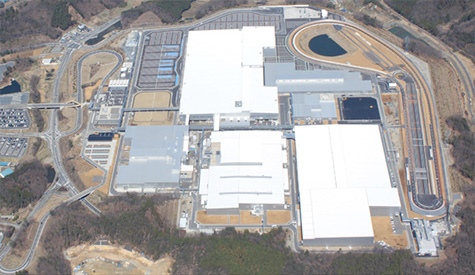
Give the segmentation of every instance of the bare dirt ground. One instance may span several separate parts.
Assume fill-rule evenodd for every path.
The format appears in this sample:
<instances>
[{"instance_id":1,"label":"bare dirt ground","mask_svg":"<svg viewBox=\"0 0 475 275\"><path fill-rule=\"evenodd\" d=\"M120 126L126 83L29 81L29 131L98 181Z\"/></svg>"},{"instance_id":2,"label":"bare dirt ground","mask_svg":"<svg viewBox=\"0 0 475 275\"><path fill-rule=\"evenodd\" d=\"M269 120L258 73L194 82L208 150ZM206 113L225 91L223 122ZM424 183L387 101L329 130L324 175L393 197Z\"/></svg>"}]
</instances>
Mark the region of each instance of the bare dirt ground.
<instances>
[{"instance_id":1,"label":"bare dirt ground","mask_svg":"<svg viewBox=\"0 0 475 275\"><path fill-rule=\"evenodd\" d=\"M93 168L93 169L83 172L79 172L78 174L87 189L88 188L94 186L98 184L100 184L96 182L93 182L93 178L97 176L103 176L104 174L104 173L101 169L97 168Z\"/></svg>"},{"instance_id":2,"label":"bare dirt ground","mask_svg":"<svg viewBox=\"0 0 475 275\"><path fill-rule=\"evenodd\" d=\"M170 103L170 98L171 96L169 92L141 92L143 93L139 93L134 96L133 106L134 108L149 107L168 107Z\"/></svg>"},{"instance_id":3,"label":"bare dirt ground","mask_svg":"<svg viewBox=\"0 0 475 275\"><path fill-rule=\"evenodd\" d=\"M173 121L174 114L171 112L138 112L134 114L134 118L132 122L133 125L145 126L154 125L171 125Z\"/></svg>"},{"instance_id":4,"label":"bare dirt ground","mask_svg":"<svg viewBox=\"0 0 475 275\"><path fill-rule=\"evenodd\" d=\"M240 211L240 223L243 224L261 224L262 221L260 216L252 216L250 211Z\"/></svg>"},{"instance_id":5,"label":"bare dirt ground","mask_svg":"<svg viewBox=\"0 0 475 275\"><path fill-rule=\"evenodd\" d=\"M163 24L160 18L151 11L144 13L140 16L133 22L129 26L133 28L142 27L148 26L146 27L157 26L162 26Z\"/></svg>"},{"instance_id":6,"label":"bare dirt ground","mask_svg":"<svg viewBox=\"0 0 475 275\"><path fill-rule=\"evenodd\" d=\"M66 170L78 189L81 190L85 189L86 184L83 181L80 176L80 174L88 173L91 170L95 168L90 164L78 156L80 156L82 144L81 143L81 135L76 135L71 137L69 136L61 138L60 142L60 146L63 157L63 163L66 169Z\"/></svg>"},{"instance_id":7,"label":"bare dirt ground","mask_svg":"<svg viewBox=\"0 0 475 275\"><path fill-rule=\"evenodd\" d=\"M168 107L170 103L171 94L168 92L143 92L145 93L140 93L134 96L134 102L133 106L137 108L144 107ZM173 112L136 112L133 117L132 123L136 125L168 125L172 123L173 119Z\"/></svg>"},{"instance_id":8,"label":"bare dirt ground","mask_svg":"<svg viewBox=\"0 0 475 275\"><path fill-rule=\"evenodd\" d=\"M289 222L291 218L291 214L289 210L268 210L267 213L267 224L285 224Z\"/></svg>"},{"instance_id":9,"label":"bare dirt ground","mask_svg":"<svg viewBox=\"0 0 475 275\"><path fill-rule=\"evenodd\" d=\"M99 80L94 83L96 84L93 84L91 83L92 86L88 86L83 89L84 93L84 97L85 101L90 101L93 93L94 91L95 90L100 86L102 79L97 79Z\"/></svg>"},{"instance_id":10,"label":"bare dirt ground","mask_svg":"<svg viewBox=\"0 0 475 275\"><path fill-rule=\"evenodd\" d=\"M209 215L208 216L207 211L197 211L197 216L196 220L202 224L228 224L228 215Z\"/></svg>"},{"instance_id":11,"label":"bare dirt ground","mask_svg":"<svg viewBox=\"0 0 475 275\"><path fill-rule=\"evenodd\" d=\"M392 247L398 249L403 249L408 247L408 243L406 235L407 233L405 230L403 235L395 235L392 231L392 226L390 221L390 217L371 217L374 233L374 237L375 241L383 241Z\"/></svg>"},{"instance_id":12,"label":"bare dirt ground","mask_svg":"<svg viewBox=\"0 0 475 275\"><path fill-rule=\"evenodd\" d=\"M83 271L83 274L164 274L169 274L174 261L171 257L167 256L160 259L155 262L146 258L137 252L127 250L121 247L109 245L82 245L69 248L65 252L65 256L71 263L72 274L75 269L80 272Z\"/></svg>"},{"instance_id":13,"label":"bare dirt ground","mask_svg":"<svg viewBox=\"0 0 475 275\"><path fill-rule=\"evenodd\" d=\"M61 109L61 115L59 115L59 120L58 118L59 124L59 130L64 132L72 130L76 126L77 116L77 110L73 108L65 108Z\"/></svg>"},{"instance_id":14,"label":"bare dirt ground","mask_svg":"<svg viewBox=\"0 0 475 275\"><path fill-rule=\"evenodd\" d=\"M90 56L83 61L81 71L82 69L82 84L87 84L94 83L105 77L117 63L117 58L113 54L107 53L102 53L96 54Z\"/></svg>"}]
</instances>

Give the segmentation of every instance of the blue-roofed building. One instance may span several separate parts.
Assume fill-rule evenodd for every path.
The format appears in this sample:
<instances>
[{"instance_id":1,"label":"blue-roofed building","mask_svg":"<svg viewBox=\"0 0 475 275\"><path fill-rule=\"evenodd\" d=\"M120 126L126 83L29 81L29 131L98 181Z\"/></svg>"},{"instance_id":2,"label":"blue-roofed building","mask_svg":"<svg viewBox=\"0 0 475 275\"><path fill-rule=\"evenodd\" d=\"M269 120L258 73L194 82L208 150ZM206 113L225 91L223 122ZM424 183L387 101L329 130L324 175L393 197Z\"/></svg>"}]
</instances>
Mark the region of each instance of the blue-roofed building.
<instances>
[{"instance_id":1,"label":"blue-roofed building","mask_svg":"<svg viewBox=\"0 0 475 275\"><path fill-rule=\"evenodd\" d=\"M0 162L0 166L9 166L10 163L8 162Z\"/></svg>"},{"instance_id":2,"label":"blue-roofed building","mask_svg":"<svg viewBox=\"0 0 475 275\"><path fill-rule=\"evenodd\" d=\"M4 178L9 175L13 173L14 172L11 168L7 168L7 169L1 172L0 175L1 178Z\"/></svg>"}]
</instances>

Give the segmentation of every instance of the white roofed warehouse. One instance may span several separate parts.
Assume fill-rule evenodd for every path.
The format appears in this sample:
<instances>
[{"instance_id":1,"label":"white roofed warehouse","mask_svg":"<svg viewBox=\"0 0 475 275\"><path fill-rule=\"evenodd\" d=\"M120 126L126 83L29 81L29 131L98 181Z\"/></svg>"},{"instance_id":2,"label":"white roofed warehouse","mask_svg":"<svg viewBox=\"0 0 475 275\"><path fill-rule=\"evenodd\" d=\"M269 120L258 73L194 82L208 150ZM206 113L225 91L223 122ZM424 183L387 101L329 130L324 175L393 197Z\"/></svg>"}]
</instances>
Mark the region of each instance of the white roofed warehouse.
<instances>
[{"instance_id":1,"label":"white roofed warehouse","mask_svg":"<svg viewBox=\"0 0 475 275\"><path fill-rule=\"evenodd\" d=\"M244 27L240 29L197 31L189 32L180 107L180 114L187 120L197 120L214 121L216 131L221 126L238 126L249 125L251 120L256 118L271 119L278 119L278 104L277 87L264 87L263 60L263 49L269 47L275 47L275 34L274 27Z\"/></svg>"},{"instance_id":2,"label":"white roofed warehouse","mask_svg":"<svg viewBox=\"0 0 475 275\"><path fill-rule=\"evenodd\" d=\"M303 244L307 246L323 247L328 246L373 246L374 237L371 216L387 216L397 213L400 209L400 201L397 189L391 186L385 155L378 125L312 125L310 126L296 126L295 131L299 193Z\"/></svg>"},{"instance_id":3,"label":"white roofed warehouse","mask_svg":"<svg viewBox=\"0 0 475 275\"><path fill-rule=\"evenodd\" d=\"M230 131L228 132L212 132L210 137L211 143L206 153L210 153L211 157L209 168L201 170L200 186L199 191L203 208L207 210L209 214L238 214L240 209L244 205L285 205L284 195L288 188L288 179L286 142L281 132L273 131Z\"/></svg>"}]
</instances>

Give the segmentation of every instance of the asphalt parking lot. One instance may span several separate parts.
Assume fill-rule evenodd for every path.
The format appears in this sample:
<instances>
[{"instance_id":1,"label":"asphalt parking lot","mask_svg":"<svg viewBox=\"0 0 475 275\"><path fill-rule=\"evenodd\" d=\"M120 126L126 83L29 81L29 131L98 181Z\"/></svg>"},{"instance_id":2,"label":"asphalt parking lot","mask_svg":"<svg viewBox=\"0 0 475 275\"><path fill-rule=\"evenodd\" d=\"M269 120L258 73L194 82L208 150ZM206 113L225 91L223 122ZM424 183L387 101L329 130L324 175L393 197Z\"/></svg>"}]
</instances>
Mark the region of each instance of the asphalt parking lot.
<instances>
[{"instance_id":1,"label":"asphalt parking lot","mask_svg":"<svg viewBox=\"0 0 475 275\"><path fill-rule=\"evenodd\" d=\"M1 108L3 109L0 109L0 128L3 129L21 129L30 127L30 119L28 113L26 109L5 108Z\"/></svg>"},{"instance_id":2,"label":"asphalt parking lot","mask_svg":"<svg viewBox=\"0 0 475 275\"><path fill-rule=\"evenodd\" d=\"M25 153L28 147L28 139L26 138L3 137L0 137L0 157L13 157L17 158L22 157Z\"/></svg>"}]
</instances>

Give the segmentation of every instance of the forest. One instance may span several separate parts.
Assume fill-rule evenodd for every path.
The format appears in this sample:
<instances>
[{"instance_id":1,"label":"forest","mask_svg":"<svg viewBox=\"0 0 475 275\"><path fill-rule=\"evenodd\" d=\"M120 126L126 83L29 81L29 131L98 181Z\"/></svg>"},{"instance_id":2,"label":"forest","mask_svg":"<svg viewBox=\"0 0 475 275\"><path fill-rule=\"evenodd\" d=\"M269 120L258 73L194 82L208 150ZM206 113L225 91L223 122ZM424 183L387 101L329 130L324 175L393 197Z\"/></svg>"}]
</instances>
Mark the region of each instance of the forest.
<instances>
[{"instance_id":1,"label":"forest","mask_svg":"<svg viewBox=\"0 0 475 275\"><path fill-rule=\"evenodd\" d=\"M386 3L390 5L394 10L415 24L431 33L439 38L450 46L457 50L460 50L473 60L475 60L475 1L471 0L435 0L431 1L423 0L387 0Z\"/></svg>"},{"instance_id":2,"label":"forest","mask_svg":"<svg viewBox=\"0 0 475 275\"><path fill-rule=\"evenodd\" d=\"M167 0L152 0L143 2L138 6L132 9L122 12L121 16L122 16L121 20L122 26L127 27L130 23L134 21L141 15L146 12L151 11L160 18L163 23L175 23L180 19L182 12L190 8L191 2L194 0L183 0L179 1Z\"/></svg>"},{"instance_id":3,"label":"forest","mask_svg":"<svg viewBox=\"0 0 475 275\"><path fill-rule=\"evenodd\" d=\"M31 203L39 200L47 188L48 184L52 182L55 176L54 169L50 166L46 166L42 164L37 160L23 164L12 174L0 180L0 207L11 209L13 212L19 209L27 206Z\"/></svg>"},{"instance_id":4,"label":"forest","mask_svg":"<svg viewBox=\"0 0 475 275\"><path fill-rule=\"evenodd\" d=\"M453 166L464 176L472 180L472 182L475 178L475 135L471 130L467 120L460 116L452 116L447 119L446 123L453 131L452 135L449 137L448 141L452 146L451 153L455 160Z\"/></svg>"},{"instance_id":5,"label":"forest","mask_svg":"<svg viewBox=\"0 0 475 275\"><path fill-rule=\"evenodd\" d=\"M61 34L61 30L65 30L74 23L68 10L71 5L86 21L93 16L98 14L104 10L116 7L124 4L124 0L103 0L99 1L91 0L42 0L40 1L26 1L22 4L18 5L14 8L12 7L0 9L0 45L9 42L22 41L11 46L21 45L23 47L28 46L28 41L21 39L29 39L33 36L43 36L49 38L49 40L58 38ZM5 47L9 49L2 54L8 54L16 49L13 47Z\"/></svg>"},{"instance_id":6,"label":"forest","mask_svg":"<svg viewBox=\"0 0 475 275\"><path fill-rule=\"evenodd\" d=\"M171 197L155 196L149 197L133 195L105 199L99 206L103 211L103 216L97 217L91 214L79 203L54 211L41 244L47 253L38 262L36 269L42 274L63 274L69 272L69 263L63 256L62 251L69 247L85 243L93 243L99 238L107 238L117 244L130 246L155 260L166 254L174 257L173 274L247 274L251 273L260 274L413 274L436 273L469 274L475 272L475 241L472 236L475 229L475 188L468 185L464 192L466 197L456 216L463 222L459 232L447 240L445 249L447 258L428 268L416 262L411 252L407 250L397 250L389 252L375 248L371 253L343 253L313 254L306 251L294 253L284 246L288 235L283 229L277 228L263 235L247 231L240 233L231 228L227 228L219 233L189 237L185 236L184 232L176 229L164 221L156 209Z\"/></svg>"}]
</instances>

